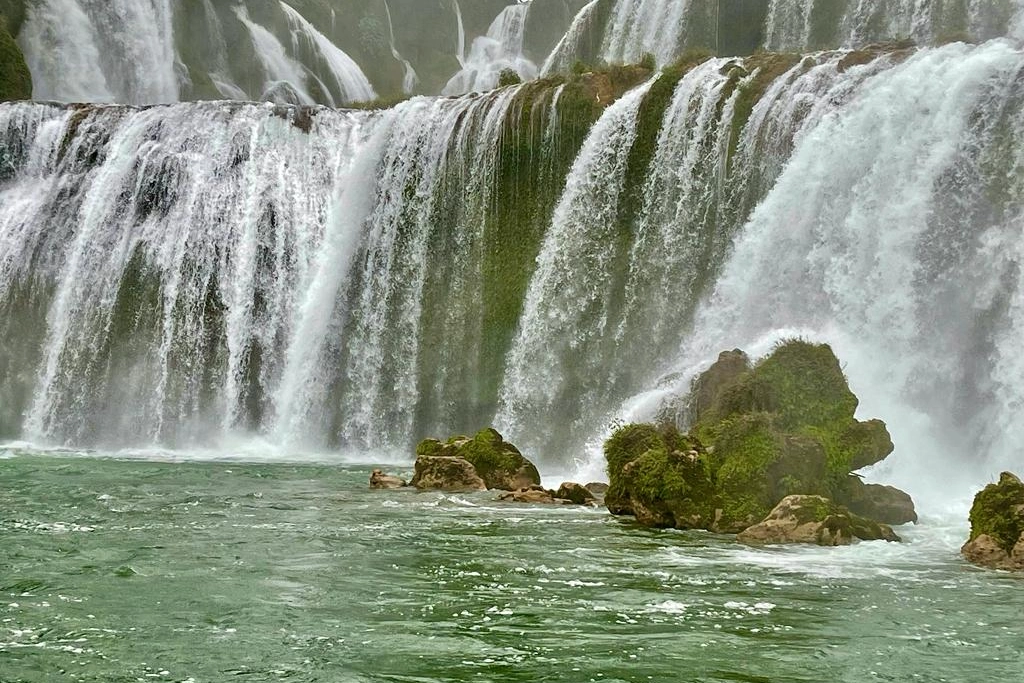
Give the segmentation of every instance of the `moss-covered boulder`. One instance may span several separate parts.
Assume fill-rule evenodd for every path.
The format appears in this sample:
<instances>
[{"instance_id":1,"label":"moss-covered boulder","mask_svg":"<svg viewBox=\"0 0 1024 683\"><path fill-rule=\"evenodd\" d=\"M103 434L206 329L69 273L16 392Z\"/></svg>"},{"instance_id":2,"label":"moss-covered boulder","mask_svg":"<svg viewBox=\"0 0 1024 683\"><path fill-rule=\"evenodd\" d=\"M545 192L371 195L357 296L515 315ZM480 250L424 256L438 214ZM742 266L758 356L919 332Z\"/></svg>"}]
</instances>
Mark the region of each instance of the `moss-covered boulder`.
<instances>
[{"instance_id":1,"label":"moss-covered boulder","mask_svg":"<svg viewBox=\"0 0 1024 683\"><path fill-rule=\"evenodd\" d=\"M535 465L522 455L516 447L503 439L502 435L492 428L486 428L477 433L474 437L454 436L444 442L434 439L426 439L417 446L417 459L425 457L451 457L460 458L470 463L489 489L499 489L510 491L540 484L540 475Z\"/></svg>"},{"instance_id":2,"label":"moss-covered boulder","mask_svg":"<svg viewBox=\"0 0 1024 683\"><path fill-rule=\"evenodd\" d=\"M998 483L988 485L976 495L970 512L971 532L969 540L962 548L962 552L967 560L980 566L1024 572L1024 484L1015 474L1003 472Z\"/></svg>"},{"instance_id":3,"label":"moss-covered boulder","mask_svg":"<svg viewBox=\"0 0 1024 683\"><path fill-rule=\"evenodd\" d=\"M478 474L473 465L463 458L454 456L426 456L422 455L417 457L414 468L414 474L411 485L421 490L437 490L454 492L477 491L485 491L488 487L484 481Z\"/></svg>"},{"instance_id":4,"label":"moss-covered boulder","mask_svg":"<svg viewBox=\"0 0 1024 683\"><path fill-rule=\"evenodd\" d=\"M899 537L886 525L859 517L845 508L822 496L804 495L792 495L786 497L775 506L764 520L743 530L736 538L742 542L756 544L780 544L803 543L827 546L849 545L856 540L875 540L900 541Z\"/></svg>"},{"instance_id":5,"label":"moss-covered boulder","mask_svg":"<svg viewBox=\"0 0 1024 683\"><path fill-rule=\"evenodd\" d=\"M854 416L858 403L830 346L794 340L779 344L772 354L753 365L741 350L728 351L694 381L682 416L692 425L688 435L671 426L627 425L616 431L604 446L611 484L605 502L614 514L633 514L641 524L657 527L698 528L734 534L764 519L783 498L795 494L824 496L842 505L853 505L878 522L901 523L917 520L909 496L891 487L866 487L851 471L880 461L894 449L885 424L879 420L860 422Z\"/></svg>"},{"instance_id":6,"label":"moss-covered boulder","mask_svg":"<svg viewBox=\"0 0 1024 683\"><path fill-rule=\"evenodd\" d=\"M21 50L8 28L6 16L0 13L0 102L15 100L29 100L32 96L32 82L30 73Z\"/></svg>"}]
</instances>

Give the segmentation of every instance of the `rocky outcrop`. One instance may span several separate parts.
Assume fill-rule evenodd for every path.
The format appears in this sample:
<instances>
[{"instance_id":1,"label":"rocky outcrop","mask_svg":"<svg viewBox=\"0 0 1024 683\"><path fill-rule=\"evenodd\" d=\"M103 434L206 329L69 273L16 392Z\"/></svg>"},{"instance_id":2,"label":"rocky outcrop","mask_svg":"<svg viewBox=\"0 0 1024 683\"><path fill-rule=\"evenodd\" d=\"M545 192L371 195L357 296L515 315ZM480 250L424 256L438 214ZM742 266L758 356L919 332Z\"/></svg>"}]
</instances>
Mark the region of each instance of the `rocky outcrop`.
<instances>
[{"instance_id":1,"label":"rocky outcrop","mask_svg":"<svg viewBox=\"0 0 1024 683\"><path fill-rule=\"evenodd\" d=\"M521 488L517 490L501 494L498 499L499 501L520 503L537 504L548 504L567 505L572 504L572 501L557 497L553 491L544 488L538 485L534 485Z\"/></svg>"},{"instance_id":2,"label":"rocky outcrop","mask_svg":"<svg viewBox=\"0 0 1024 683\"><path fill-rule=\"evenodd\" d=\"M482 491L488 488L484 480L480 477L472 464L463 458L452 456L420 456L416 459L414 476L411 484L418 489L426 489L458 492L465 491Z\"/></svg>"},{"instance_id":3,"label":"rocky outcrop","mask_svg":"<svg viewBox=\"0 0 1024 683\"><path fill-rule=\"evenodd\" d=\"M906 493L894 487L874 484L865 484L858 475L850 475L844 497L840 502L857 515L891 525L898 525L918 522L918 517L911 497Z\"/></svg>"},{"instance_id":4,"label":"rocky outcrop","mask_svg":"<svg viewBox=\"0 0 1024 683\"><path fill-rule=\"evenodd\" d=\"M976 495L970 512L971 534L967 542L960 551L969 562L983 567L1016 571L1024 571L1024 484L1015 474L1003 472L998 483L988 485Z\"/></svg>"},{"instance_id":5,"label":"rocky outcrop","mask_svg":"<svg viewBox=\"0 0 1024 683\"><path fill-rule=\"evenodd\" d=\"M460 459L468 463L487 488L511 491L540 484L540 475L535 465L522 455L514 445L504 441L500 433L492 428L480 430L474 437L456 436L444 442L434 439L425 439L417 447L417 468L424 459L423 467L427 467L426 459L439 457ZM414 477L414 484L421 488L430 488L417 485Z\"/></svg>"},{"instance_id":6,"label":"rocky outcrop","mask_svg":"<svg viewBox=\"0 0 1024 683\"><path fill-rule=\"evenodd\" d=\"M23 54L9 29L6 16L0 12L0 102L12 100L29 100L32 96L32 79Z\"/></svg>"},{"instance_id":7,"label":"rocky outcrop","mask_svg":"<svg viewBox=\"0 0 1024 683\"><path fill-rule=\"evenodd\" d=\"M897 541L901 540L889 526L861 518L824 497L809 495L792 495L786 497L771 511L766 519L742 531L736 538L742 542L754 544L784 544L801 543L828 546L848 545L857 540L876 540Z\"/></svg>"},{"instance_id":8,"label":"rocky outcrop","mask_svg":"<svg viewBox=\"0 0 1024 683\"><path fill-rule=\"evenodd\" d=\"M398 477L386 474L381 469L374 469L371 474L369 482L370 489L394 489L406 487L408 485L406 481Z\"/></svg>"},{"instance_id":9,"label":"rocky outcrop","mask_svg":"<svg viewBox=\"0 0 1024 683\"><path fill-rule=\"evenodd\" d=\"M762 521L786 496L799 494L825 497L879 522L899 524L917 520L910 497L895 488L863 484L851 471L880 461L894 449L886 426L881 420L859 421L854 417L858 403L830 346L795 340L780 344L770 355L753 365L741 350L723 352L715 363L693 381L691 395L684 401L682 417L693 426L686 434L673 425L625 425L604 444L610 483L605 502L613 514L633 514L642 525L736 533Z\"/></svg>"},{"instance_id":10,"label":"rocky outcrop","mask_svg":"<svg viewBox=\"0 0 1024 683\"><path fill-rule=\"evenodd\" d=\"M577 505L595 505L596 501L595 497L589 489L580 484L572 482L563 482L555 493L555 497L559 499L567 500Z\"/></svg>"},{"instance_id":11,"label":"rocky outcrop","mask_svg":"<svg viewBox=\"0 0 1024 683\"><path fill-rule=\"evenodd\" d=\"M604 496L609 488L608 484L604 482L589 482L585 486L593 495L598 496Z\"/></svg>"}]
</instances>

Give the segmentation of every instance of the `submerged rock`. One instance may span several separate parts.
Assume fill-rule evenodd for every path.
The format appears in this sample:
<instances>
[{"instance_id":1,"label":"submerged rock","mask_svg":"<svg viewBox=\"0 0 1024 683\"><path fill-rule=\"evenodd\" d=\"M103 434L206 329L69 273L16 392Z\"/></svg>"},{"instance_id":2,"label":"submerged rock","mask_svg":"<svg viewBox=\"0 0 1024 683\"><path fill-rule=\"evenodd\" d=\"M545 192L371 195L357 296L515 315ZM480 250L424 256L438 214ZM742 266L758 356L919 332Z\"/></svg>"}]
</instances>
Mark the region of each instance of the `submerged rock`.
<instances>
[{"instance_id":1,"label":"submerged rock","mask_svg":"<svg viewBox=\"0 0 1024 683\"><path fill-rule=\"evenodd\" d=\"M455 436L445 442L435 439L426 439L417 446L417 458L442 457L451 457L460 458L471 464L477 474L486 483L486 488L513 491L521 488L540 484L540 475L535 465L522 455L520 451L512 444L504 441L500 433L492 428L480 430L473 438L462 436Z\"/></svg>"},{"instance_id":2,"label":"submerged rock","mask_svg":"<svg viewBox=\"0 0 1024 683\"><path fill-rule=\"evenodd\" d=\"M517 490L501 494L497 500L508 502L536 504L551 504L566 505L573 504L571 500L564 499L557 497L553 491L546 489L538 485L534 485L521 488Z\"/></svg>"},{"instance_id":3,"label":"submerged rock","mask_svg":"<svg viewBox=\"0 0 1024 683\"><path fill-rule=\"evenodd\" d=\"M671 424L663 426L634 424L619 428L604 445L610 484L605 501L612 514L633 514L640 524L655 527L696 528L734 534L763 520L781 500L790 495L816 495L858 508L855 513L886 523L904 523L917 520L910 497L896 488L864 485L851 471L883 460L894 448L887 429L882 420L859 421L854 417L858 403L830 346L795 340L780 344L769 356L752 365L742 350L728 351L694 381L680 417L693 424L688 434Z\"/></svg>"},{"instance_id":4,"label":"submerged rock","mask_svg":"<svg viewBox=\"0 0 1024 683\"><path fill-rule=\"evenodd\" d=\"M408 485L406 481L396 476L385 474L381 469L374 469L371 474L369 484L371 489L394 489L406 487Z\"/></svg>"},{"instance_id":5,"label":"submerged rock","mask_svg":"<svg viewBox=\"0 0 1024 683\"><path fill-rule=\"evenodd\" d=\"M418 489L427 489L449 491L482 491L488 488L484 480L480 477L472 464L463 458L452 456L421 456L417 457L412 485Z\"/></svg>"},{"instance_id":6,"label":"submerged rock","mask_svg":"<svg viewBox=\"0 0 1024 683\"><path fill-rule=\"evenodd\" d=\"M969 562L983 567L1016 571L1024 571L1024 484L1015 474L1003 472L998 483L988 485L976 495L970 512L971 534L967 542L960 551Z\"/></svg>"},{"instance_id":7,"label":"submerged rock","mask_svg":"<svg viewBox=\"0 0 1024 683\"><path fill-rule=\"evenodd\" d=\"M889 526L858 517L825 497L810 495L792 495L784 498L770 513L766 519L742 531L736 538L742 542L756 544L782 544L803 543L827 546L849 545L856 540L884 540L893 542L901 540Z\"/></svg>"}]
</instances>

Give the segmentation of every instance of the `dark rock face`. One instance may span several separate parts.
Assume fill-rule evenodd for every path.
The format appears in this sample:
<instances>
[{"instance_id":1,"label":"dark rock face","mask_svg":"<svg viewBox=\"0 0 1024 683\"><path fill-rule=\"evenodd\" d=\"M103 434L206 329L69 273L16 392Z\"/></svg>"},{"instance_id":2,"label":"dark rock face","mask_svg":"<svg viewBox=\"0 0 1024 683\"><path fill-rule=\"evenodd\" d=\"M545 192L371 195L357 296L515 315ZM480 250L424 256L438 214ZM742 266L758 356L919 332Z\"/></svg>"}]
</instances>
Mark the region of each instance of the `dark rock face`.
<instances>
[{"instance_id":1,"label":"dark rock face","mask_svg":"<svg viewBox=\"0 0 1024 683\"><path fill-rule=\"evenodd\" d=\"M535 465L522 455L514 445L504 441L500 433L492 428L480 430L473 438L462 436L455 436L444 442L434 439L428 439L421 442L417 448L417 457L454 457L466 460L474 467L476 472L485 483L487 488L513 491L521 488L540 484L540 475Z\"/></svg>"},{"instance_id":2,"label":"dark rock face","mask_svg":"<svg viewBox=\"0 0 1024 683\"><path fill-rule=\"evenodd\" d=\"M386 474L381 469L376 469L372 471L369 483L371 489L394 489L406 487L408 482L398 477Z\"/></svg>"},{"instance_id":3,"label":"dark rock face","mask_svg":"<svg viewBox=\"0 0 1024 683\"><path fill-rule=\"evenodd\" d=\"M694 380L684 413L693 426L687 434L673 426L627 425L614 433L604 446L611 485L604 500L612 514L632 514L641 525L737 533L763 520L782 499L795 494L820 496L857 508L863 516L891 524L917 520L909 495L890 487L865 485L850 471L880 461L894 449L887 430L881 420L857 421L854 416L858 403L830 347L797 340L782 343L767 357L752 365L744 352L737 350L724 352L709 369Z\"/></svg>"},{"instance_id":4,"label":"dark rock face","mask_svg":"<svg viewBox=\"0 0 1024 683\"><path fill-rule=\"evenodd\" d=\"M864 519L852 514L846 509L821 496L793 495L784 498L770 513L766 519L742 531L736 538L742 542L756 544L780 544L803 543L827 546L849 545L856 540L875 540L900 541L899 537L886 525Z\"/></svg>"},{"instance_id":5,"label":"dark rock face","mask_svg":"<svg viewBox=\"0 0 1024 683\"><path fill-rule=\"evenodd\" d=\"M998 483L988 485L976 495L970 514L971 528L970 538L960 551L969 562L983 567L1016 571L1024 571L1024 484L1015 474L1003 472Z\"/></svg>"},{"instance_id":6,"label":"dark rock face","mask_svg":"<svg viewBox=\"0 0 1024 683\"><path fill-rule=\"evenodd\" d=\"M874 484L865 484L857 475L851 475L846 490L846 496L841 502L855 514L887 524L894 525L917 523L918 517L911 496L894 487Z\"/></svg>"},{"instance_id":7,"label":"dark rock face","mask_svg":"<svg viewBox=\"0 0 1024 683\"><path fill-rule=\"evenodd\" d=\"M600 482L591 482L584 485L590 492L596 496L603 496L607 491L609 487L608 483Z\"/></svg>"},{"instance_id":8,"label":"dark rock face","mask_svg":"<svg viewBox=\"0 0 1024 683\"><path fill-rule=\"evenodd\" d=\"M452 456L420 456L416 459L414 476L411 485L419 489L430 489L448 491L482 491L487 489L487 485L477 473L472 464L463 458Z\"/></svg>"}]
</instances>

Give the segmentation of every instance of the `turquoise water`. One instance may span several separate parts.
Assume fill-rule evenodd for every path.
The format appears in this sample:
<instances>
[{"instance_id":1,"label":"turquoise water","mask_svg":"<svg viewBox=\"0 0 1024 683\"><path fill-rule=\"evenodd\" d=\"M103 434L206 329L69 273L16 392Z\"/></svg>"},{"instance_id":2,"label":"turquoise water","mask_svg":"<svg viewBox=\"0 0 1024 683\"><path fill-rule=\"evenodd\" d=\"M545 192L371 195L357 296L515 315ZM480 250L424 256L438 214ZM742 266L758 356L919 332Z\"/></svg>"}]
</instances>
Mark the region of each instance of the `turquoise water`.
<instances>
[{"instance_id":1,"label":"turquoise water","mask_svg":"<svg viewBox=\"0 0 1024 683\"><path fill-rule=\"evenodd\" d=\"M809 681L1018 681L1024 679L1024 578L970 568L957 555L966 526L934 519L901 531L907 544L864 543L850 548L745 548L725 536L640 529L595 509L515 506L492 502L493 496L368 491L370 466L128 460L9 451L0 462L0 681L396 681L425 683L456 681Z\"/></svg>"}]
</instances>

